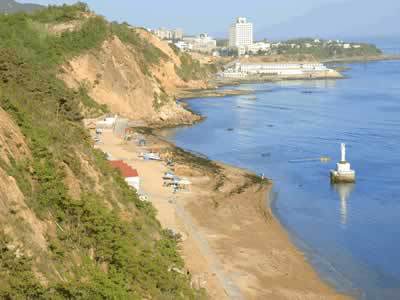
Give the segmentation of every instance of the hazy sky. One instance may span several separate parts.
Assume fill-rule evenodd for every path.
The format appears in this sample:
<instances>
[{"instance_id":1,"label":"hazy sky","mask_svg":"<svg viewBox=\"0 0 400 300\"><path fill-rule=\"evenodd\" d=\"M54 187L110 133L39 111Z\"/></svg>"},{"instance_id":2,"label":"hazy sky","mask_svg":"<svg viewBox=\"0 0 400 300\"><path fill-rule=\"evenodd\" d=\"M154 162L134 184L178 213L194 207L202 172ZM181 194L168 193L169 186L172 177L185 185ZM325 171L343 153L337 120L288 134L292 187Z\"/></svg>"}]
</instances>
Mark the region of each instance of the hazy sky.
<instances>
[{"instance_id":1,"label":"hazy sky","mask_svg":"<svg viewBox=\"0 0 400 300\"><path fill-rule=\"evenodd\" d=\"M126 21L134 25L154 28L162 26L174 28L179 27L184 29L186 33L193 34L203 32L208 32L219 37L223 37L227 35L229 24L238 16L246 16L254 23L256 35L260 38L316 35L330 37L334 35L362 36L369 35L400 35L400 0L244 0L112 0L86 0L90 7L98 13L106 16L109 20ZM74 3L74 0L20 0L20 2L26 2L46 4Z\"/></svg>"}]
</instances>

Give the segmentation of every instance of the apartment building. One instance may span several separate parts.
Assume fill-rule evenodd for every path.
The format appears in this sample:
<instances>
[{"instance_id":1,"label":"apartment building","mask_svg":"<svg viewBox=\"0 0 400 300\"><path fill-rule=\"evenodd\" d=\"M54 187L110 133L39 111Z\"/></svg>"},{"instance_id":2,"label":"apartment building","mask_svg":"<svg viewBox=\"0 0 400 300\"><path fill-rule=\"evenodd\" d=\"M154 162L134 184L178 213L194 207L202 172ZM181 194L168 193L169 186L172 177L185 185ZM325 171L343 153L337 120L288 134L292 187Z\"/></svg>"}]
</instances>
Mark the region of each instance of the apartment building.
<instances>
[{"instance_id":1,"label":"apartment building","mask_svg":"<svg viewBox=\"0 0 400 300\"><path fill-rule=\"evenodd\" d=\"M253 44L253 24L247 21L247 19L243 17L239 17L234 24L231 25L229 35L229 47L234 47L238 48L242 47L246 47Z\"/></svg>"}]
</instances>

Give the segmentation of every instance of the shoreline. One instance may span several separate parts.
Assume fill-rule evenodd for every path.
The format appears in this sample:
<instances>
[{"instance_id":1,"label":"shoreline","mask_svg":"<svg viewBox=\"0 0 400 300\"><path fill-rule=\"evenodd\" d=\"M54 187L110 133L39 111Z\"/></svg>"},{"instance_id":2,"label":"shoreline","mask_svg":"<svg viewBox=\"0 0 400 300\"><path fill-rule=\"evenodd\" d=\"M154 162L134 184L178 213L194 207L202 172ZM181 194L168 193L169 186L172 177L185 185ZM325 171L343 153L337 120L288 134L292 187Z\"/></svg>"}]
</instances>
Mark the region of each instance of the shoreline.
<instances>
[{"instance_id":1,"label":"shoreline","mask_svg":"<svg viewBox=\"0 0 400 300\"><path fill-rule=\"evenodd\" d=\"M337 58L333 58L321 60L321 63L327 64L330 63L355 63L365 62L386 61L391 61L396 60L394 61L400 60L400 55L392 54L394 55L385 54L381 54L383 55L373 56L357 56L353 57Z\"/></svg>"},{"instance_id":2,"label":"shoreline","mask_svg":"<svg viewBox=\"0 0 400 300\"><path fill-rule=\"evenodd\" d=\"M222 86L217 86L219 87L207 89L191 90L182 90L176 95L177 101L181 101L193 99L198 98L212 98L216 97L221 98L230 96L249 95L253 94L254 90L239 90L231 89L221 90L220 87ZM232 83L234 84L228 84L223 86L233 86L236 84ZM185 109L189 109L186 106Z\"/></svg>"},{"instance_id":3,"label":"shoreline","mask_svg":"<svg viewBox=\"0 0 400 300\"><path fill-rule=\"evenodd\" d=\"M285 81L294 81L327 80L336 80L345 79L345 76L336 71L334 75L315 75L311 77L306 75L280 76L257 76L245 78L237 79L239 78L233 78L217 79L216 81L219 86L231 86L245 84L269 83L275 83Z\"/></svg>"},{"instance_id":4,"label":"shoreline","mask_svg":"<svg viewBox=\"0 0 400 300\"><path fill-rule=\"evenodd\" d=\"M262 76L250 77L246 79L230 78L213 78L211 87L204 89L181 89L175 96L176 100L184 104L184 101L199 98L221 98L230 96L249 95L253 94L255 90L233 89L228 89L222 90L221 87L230 87L239 86L243 84L271 83L275 83L285 81L294 81L335 80L347 79L346 77L339 72L337 70L335 75L327 76L316 76L312 77L303 75L297 76ZM185 109L189 108L185 105L184 105ZM203 118L205 116L199 116Z\"/></svg>"},{"instance_id":5,"label":"shoreline","mask_svg":"<svg viewBox=\"0 0 400 300\"><path fill-rule=\"evenodd\" d=\"M265 193L266 200L264 201L259 200L258 204L260 211L262 211L266 223L271 220L277 224L278 228L282 230L281 235L286 237L290 245L294 247L295 250L299 252L303 259L305 264L310 267L317 277L317 281L325 287L331 292L333 291L333 295L324 295L324 298L333 299L353 299L353 295L340 292L334 287L333 283L322 277L312 265L310 261L308 261L309 257L305 249L298 245L292 238L296 239L296 237L292 237L290 232L286 229L279 219L274 213L272 208L274 199L272 199L270 193L272 189L273 182L268 179L270 183L270 187ZM222 92L218 95L210 94L206 93L202 90L193 90L191 95L177 99L187 110L189 106L188 101L197 98L222 97L226 97L240 95L251 95L255 92L252 90L220 90ZM210 90L218 92L218 89L222 87L237 86L243 84L243 82L234 81L230 82L226 82ZM287 80L305 80L303 79L294 78L292 79L280 79L269 81L244 82L244 83L276 82ZM340 77L332 78L305 78L312 80L343 79L348 78L340 74ZM201 120L190 125L191 127L207 118L205 116L199 115ZM230 167L249 173L253 173L250 171L241 169L235 166ZM312 299L315 297L308 295L305 299ZM176 147L176 145L162 138L165 141ZM231 91L240 91L237 93L231 93ZM192 155L197 155L197 153L193 153ZM229 93L223 93L226 91ZM302 240L301 243L305 243Z\"/></svg>"},{"instance_id":6,"label":"shoreline","mask_svg":"<svg viewBox=\"0 0 400 300\"><path fill-rule=\"evenodd\" d=\"M349 299L349 297L341 294L322 280L301 251L296 248L290 239L289 234L273 214L268 195L272 185L272 181L262 181L251 172L209 160L181 149L157 134L149 133L139 133L149 141L149 146L144 148L125 142L112 134L106 133L98 147L138 169L143 181L143 189L158 211L157 217L164 228L168 228L182 234L182 254L189 272L192 276L193 286L205 288L211 299L338 299ZM147 162L136 158L131 154L146 150L158 150L164 158L174 158L176 175L188 177L194 183L189 193L179 193L175 195L167 188L163 187L161 177L167 168L161 162Z\"/></svg>"}]
</instances>

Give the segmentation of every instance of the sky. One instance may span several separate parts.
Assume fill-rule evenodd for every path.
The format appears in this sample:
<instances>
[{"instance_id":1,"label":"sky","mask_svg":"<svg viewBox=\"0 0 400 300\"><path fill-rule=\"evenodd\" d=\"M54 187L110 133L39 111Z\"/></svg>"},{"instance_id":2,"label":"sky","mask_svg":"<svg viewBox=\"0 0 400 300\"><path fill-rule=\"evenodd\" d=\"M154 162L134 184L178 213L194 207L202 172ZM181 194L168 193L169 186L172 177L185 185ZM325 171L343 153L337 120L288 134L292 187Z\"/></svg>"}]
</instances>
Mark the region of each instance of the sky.
<instances>
[{"instance_id":1,"label":"sky","mask_svg":"<svg viewBox=\"0 0 400 300\"><path fill-rule=\"evenodd\" d=\"M389 36L400 36L400 0L242 0L112 0L86 0L91 9L113 21L126 21L133 25L149 28L165 27L170 28L182 28L186 34L196 34L204 32L219 38L227 38L229 25L239 16L244 16L254 23L256 39L266 38L270 39L312 36L324 38L348 37ZM27 2L47 5L51 4L74 3L74 0L20 0L19 2Z\"/></svg>"}]
</instances>

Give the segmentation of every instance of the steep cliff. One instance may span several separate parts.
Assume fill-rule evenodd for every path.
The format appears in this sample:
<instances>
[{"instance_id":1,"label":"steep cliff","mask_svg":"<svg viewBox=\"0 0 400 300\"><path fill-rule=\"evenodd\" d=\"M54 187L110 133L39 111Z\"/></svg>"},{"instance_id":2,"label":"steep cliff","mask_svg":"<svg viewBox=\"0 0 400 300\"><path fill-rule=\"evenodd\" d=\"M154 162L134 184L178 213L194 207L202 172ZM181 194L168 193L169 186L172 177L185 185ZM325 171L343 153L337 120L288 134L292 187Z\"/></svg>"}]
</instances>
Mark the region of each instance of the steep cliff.
<instances>
[{"instance_id":1,"label":"steep cliff","mask_svg":"<svg viewBox=\"0 0 400 300\"><path fill-rule=\"evenodd\" d=\"M111 169L102 153L94 149L90 136L81 123L85 114L98 114L108 110L88 96L88 90L85 86L70 90L59 77L61 70L71 61L96 53L118 69L116 76L127 76L125 70L121 71L114 56L128 55L127 45L121 42L121 29L119 40L111 31L119 30L98 17L90 17L77 27L55 34L47 29L61 21L73 21L88 11L84 4L71 6L54 7L29 15L16 15L0 16L0 299L198 299L204 297L204 292L190 288L190 277L184 273L171 272L171 268L184 269L183 261L178 252L178 237L162 228L156 218L156 211L150 203L140 201L136 193L128 187L119 173ZM136 56L127 56L126 64L131 58L140 64L139 69L145 72L147 64L137 58L146 57L155 63L155 57L136 47ZM145 77L137 69L133 74L141 78L140 88L144 90L143 95L158 87L152 81L151 76ZM105 55L117 51L109 58Z\"/></svg>"},{"instance_id":2,"label":"steep cliff","mask_svg":"<svg viewBox=\"0 0 400 300\"><path fill-rule=\"evenodd\" d=\"M211 74L211 69L192 59L189 55L172 48L168 43L159 39L144 29L133 28L125 24L111 24L110 34L98 49L87 52L71 59L68 63L64 64L60 76L70 88L77 89L82 88L86 89L91 98L100 104L108 106L111 111L136 120L141 120L150 125L163 126L191 123L199 119L199 117L186 110L175 101L175 95L179 89L202 89L208 86L207 81Z\"/></svg>"}]
</instances>

